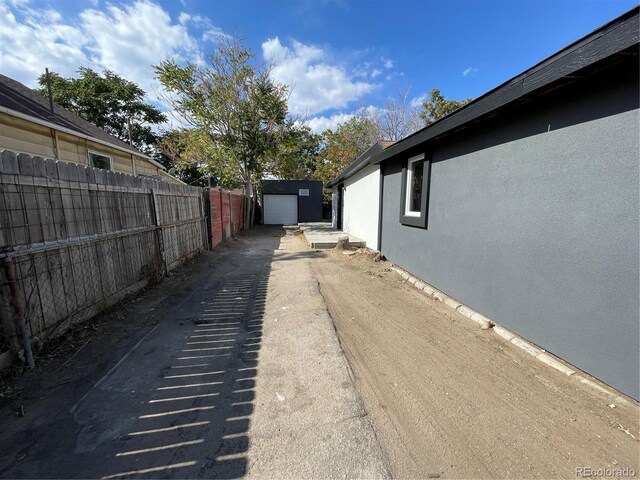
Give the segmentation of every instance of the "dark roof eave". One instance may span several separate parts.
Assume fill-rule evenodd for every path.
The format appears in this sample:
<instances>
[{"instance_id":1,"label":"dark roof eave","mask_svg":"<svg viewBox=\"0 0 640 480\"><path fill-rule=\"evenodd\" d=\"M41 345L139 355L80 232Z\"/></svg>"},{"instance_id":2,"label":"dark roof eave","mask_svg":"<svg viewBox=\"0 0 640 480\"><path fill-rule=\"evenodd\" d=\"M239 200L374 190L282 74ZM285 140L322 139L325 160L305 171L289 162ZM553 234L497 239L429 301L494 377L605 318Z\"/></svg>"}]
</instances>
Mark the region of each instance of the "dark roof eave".
<instances>
[{"instance_id":1,"label":"dark roof eave","mask_svg":"<svg viewBox=\"0 0 640 480\"><path fill-rule=\"evenodd\" d=\"M501 108L532 95L559 80L597 62L638 44L640 26L638 17L639 7L633 9L568 46L522 73L516 76L449 115L409 136L384 150L372 163L378 164L428 141L456 130L473 121L479 120L483 117Z\"/></svg>"},{"instance_id":2,"label":"dark roof eave","mask_svg":"<svg viewBox=\"0 0 640 480\"><path fill-rule=\"evenodd\" d=\"M347 180L364 169L368 166L372 165L373 160L381 153L372 156L368 158L368 161L362 163L352 170L348 172L343 172L337 177L326 185L326 188L331 188L334 186Z\"/></svg>"},{"instance_id":3,"label":"dark roof eave","mask_svg":"<svg viewBox=\"0 0 640 480\"><path fill-rule=\"evenodd\" d=\"M396 142L382 141L384 142L379 141L375 143L366 151L352 163L348 166L333 180L326 185L326 188L331 188L337 184L341 183L370 165L374 163L378 156L382 154L389 145L392 145Z\"/></svg>"}]
</instances>

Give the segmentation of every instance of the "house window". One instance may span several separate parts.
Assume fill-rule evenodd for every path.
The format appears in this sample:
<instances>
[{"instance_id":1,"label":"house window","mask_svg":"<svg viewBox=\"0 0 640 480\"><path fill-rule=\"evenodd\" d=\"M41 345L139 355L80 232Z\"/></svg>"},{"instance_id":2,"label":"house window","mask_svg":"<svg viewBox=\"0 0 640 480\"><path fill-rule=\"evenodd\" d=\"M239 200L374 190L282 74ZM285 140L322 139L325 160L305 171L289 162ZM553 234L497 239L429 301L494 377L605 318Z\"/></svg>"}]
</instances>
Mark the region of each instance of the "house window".
<instances>
[{"instance_id":1,"label":"house window","mask_svg":"<svg viewBox=\"0 0 640 480\"><path fill-rule=\"evenodd\" d=\"M425 155L423 154L408 159L406 166L403 170L402 185L402 200L401 205L400 220L402 224L418 227L426 228L427 221L429 176L430 161L426 159Z\"/></svg>"},{"instance_id":2,"label":"house window","mask_svg":"<svg viewBox=\"0 0 640 480\"><path fill-rule=\"evenodd\" d=\"M421 211L421 202L423 191L424 163L424 155L421 155L408 160L406 183L405 215L415 216L419 216Z\"/></svg>"},{"instance_id":3,"label":"house window","mask_svg":"<svg viewBox=\"0 0 640 480\"><path fill-rule=\"evenodd\" d=\"M112 159L110 156L106 155L96 152L89 151L88 155L89 159L89 163L91 167L98 168L108 170L112 170Z\"/></svg>"}]
</instances>

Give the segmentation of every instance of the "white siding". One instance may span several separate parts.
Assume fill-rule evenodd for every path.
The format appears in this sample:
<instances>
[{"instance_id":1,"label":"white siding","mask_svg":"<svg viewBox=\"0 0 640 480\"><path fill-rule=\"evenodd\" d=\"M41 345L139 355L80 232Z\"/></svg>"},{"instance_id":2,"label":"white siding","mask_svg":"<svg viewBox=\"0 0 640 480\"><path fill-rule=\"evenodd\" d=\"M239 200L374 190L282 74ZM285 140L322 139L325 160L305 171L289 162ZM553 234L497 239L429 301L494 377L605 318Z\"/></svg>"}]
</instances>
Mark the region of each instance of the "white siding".
<instances>
[{"instance_id":1,"label":"white siding","mask_svg":"<svg viewBox=\"0 0 640 480\"><path fill-rule=\"evenodd\" d=\"M366 241L367 247L374 250L378 249L379 198L381 176L378 165L370 165L345 181L343 216L343 231Z\"/></svg>"},{"instance_id":2,"label":"white siding","mask_svg":"<svg viewBox=\"0 0 640 480\"><path fill-rule=\"evenodd\" d=\"M55 143L53 129L25 119L15 117L4 113L0 113L0 150L7 149L17 154L24 153L45 158L56 158L54 147ZM58 160L73 163L87 165L88 161L87 155L88 149L112 157L114 171L129 174L133 174L132 158L130 153L68 133L57 131ZM136 160L136 175L156 176L160 175L160 169L148 160L142 157L135 156ZM163 179L170 183L183 183L171 176L163 175Z\"/></svg>"}]
</instances>

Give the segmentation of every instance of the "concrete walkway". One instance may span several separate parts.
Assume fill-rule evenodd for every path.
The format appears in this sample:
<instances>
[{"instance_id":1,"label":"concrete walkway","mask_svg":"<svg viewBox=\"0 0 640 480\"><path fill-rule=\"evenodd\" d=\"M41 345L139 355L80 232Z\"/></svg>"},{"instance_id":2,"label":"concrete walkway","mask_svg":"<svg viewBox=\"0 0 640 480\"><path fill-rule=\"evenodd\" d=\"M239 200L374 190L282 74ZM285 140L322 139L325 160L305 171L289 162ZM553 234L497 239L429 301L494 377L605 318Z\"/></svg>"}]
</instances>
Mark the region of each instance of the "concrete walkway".
<instances>
[{"instance_id":1,"label":"concrete walkway","mask_svg":"<svg viewBox=\"0 0 640 480\"><path fill-rule=\"evenodd\" d=\"M55 423L30 418L31 425L40 424L27 433L30 442L26 456L12 451L12 446L25 440L5 436L0 442L5 460L0 463L0 477L11 478L235 478L247 476L258 478L387 478L389 474L381 450L365 414L309 262L313 254L295 235L283 236L283 229L261 227L253 231L241 245L204 271L198 287L158 314L158 323L110 372L72 404L50 406L69 413ZM199 261L207 261L207 253Z\"/></svg>"},{"instance_id":2,"label":"concrete walkway","mask_svg":"<svg viewBox=\"0 0 640 480\"><path fill-rule=\"evenodd\" d=\"M331 223L315 222L312 223L303 223L299 224L300 229L302 230L307 241L312 249L326 249L335 247L340 237L348 236L350 245L354 247L365 247L367 242L353 235L345 233L332 227Z\"/></svg>"}]
</instances>

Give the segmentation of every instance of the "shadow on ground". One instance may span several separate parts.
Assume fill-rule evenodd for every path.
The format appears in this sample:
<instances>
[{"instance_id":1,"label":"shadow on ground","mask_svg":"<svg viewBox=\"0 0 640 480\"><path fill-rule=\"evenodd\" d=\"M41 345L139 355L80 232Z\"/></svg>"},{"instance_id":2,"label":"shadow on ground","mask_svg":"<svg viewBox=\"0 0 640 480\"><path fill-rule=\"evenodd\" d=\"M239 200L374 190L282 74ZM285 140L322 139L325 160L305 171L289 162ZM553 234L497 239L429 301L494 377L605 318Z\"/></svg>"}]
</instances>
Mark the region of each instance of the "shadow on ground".
<instances>
[{"instance_id":1,"label":"shadow on ground","mask_svg":"<svg viewBox=\"0 0 640 480\"><path fill-rule=\"evenodd\" d=\"M158 313L159 324L103 378L72 406L66 405L69 415L61 422L41 426L30 434L35 439L26 459L13 465L0 465L0 476L14 478L239 478L247 472L248 430L254 408L256 378L258 371L263 319L269 275L282 228L259 227L247 234L248 239L203 274L200 285L183 298Z\"/></svg>"}]
</instances>

